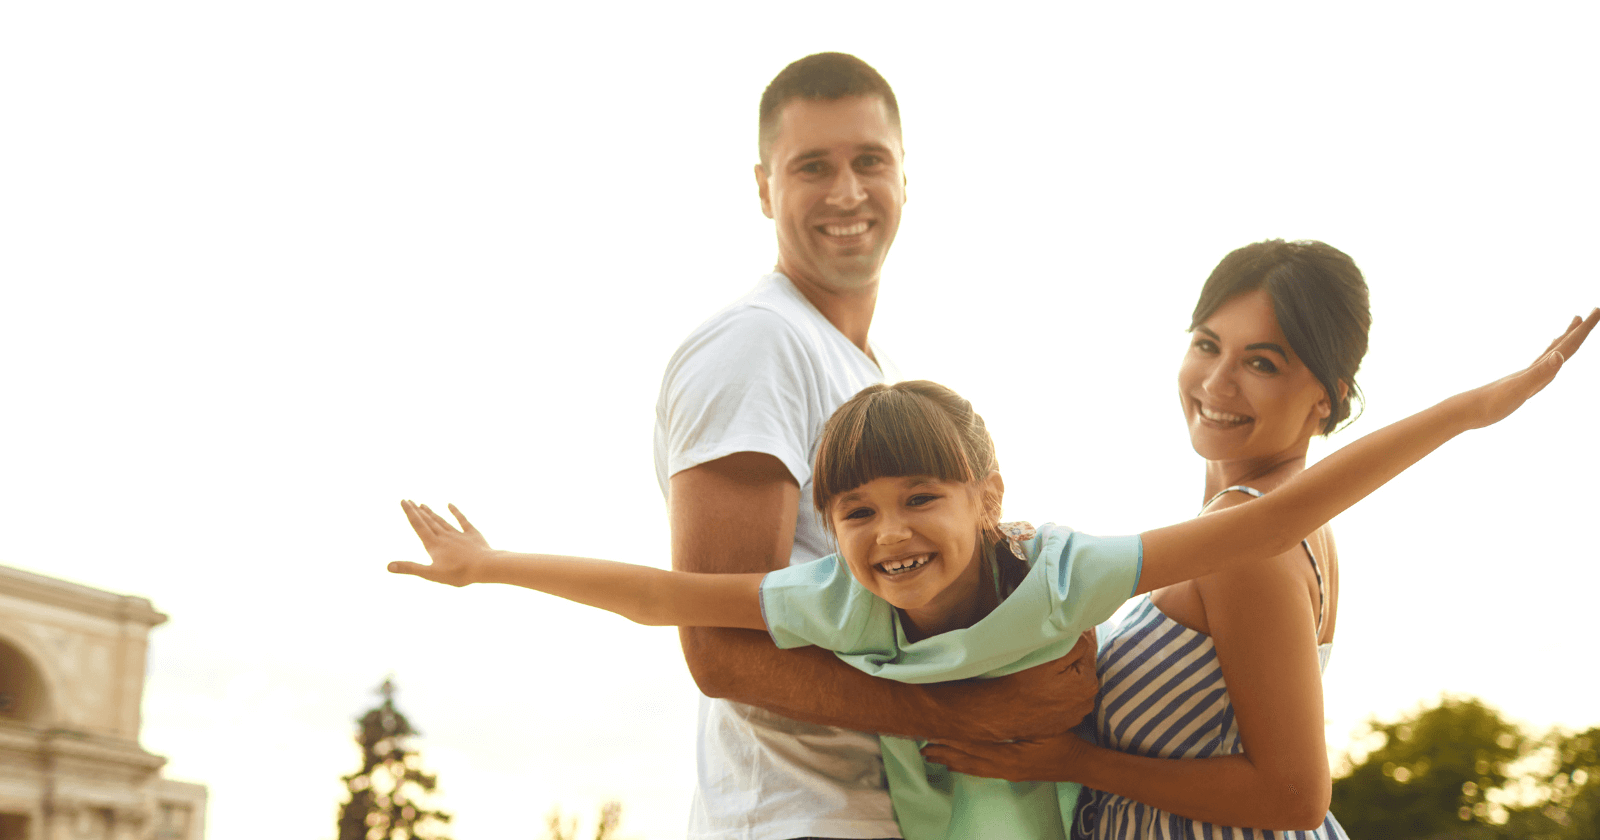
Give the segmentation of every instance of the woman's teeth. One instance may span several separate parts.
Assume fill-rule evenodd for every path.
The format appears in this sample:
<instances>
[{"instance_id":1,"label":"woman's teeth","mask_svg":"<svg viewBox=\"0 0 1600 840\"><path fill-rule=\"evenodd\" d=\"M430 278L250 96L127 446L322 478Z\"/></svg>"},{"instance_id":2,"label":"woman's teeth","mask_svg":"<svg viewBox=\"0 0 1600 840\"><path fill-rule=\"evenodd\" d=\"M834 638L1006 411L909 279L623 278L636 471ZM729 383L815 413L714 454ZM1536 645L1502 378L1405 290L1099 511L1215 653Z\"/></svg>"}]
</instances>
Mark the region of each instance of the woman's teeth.
<instances>
[{"instance_id":1,"label":"woman's teeth","mask_svg":"<svg viewBox=\"0 0 1600 840\"><path fill-rule=\"evenodd\" d=\"M879 564L879 568L886 574L893 575L905 573L921 567L931 560L932 554L925 554L912 557L898 559Z\"/></svg>"},{"instance_id":2,"label":"woman's teeth","mask_svg":"<svg viewBox=\"0 0 1600 840\"><path fill-rule=\"evenodd\" d=\"M1204 418L1213 422L1229 425L1239 425L1250 421L1249 417L1210 410L1202 405L1197 405L1199 414Z\"/></svg>"}]
</instances>

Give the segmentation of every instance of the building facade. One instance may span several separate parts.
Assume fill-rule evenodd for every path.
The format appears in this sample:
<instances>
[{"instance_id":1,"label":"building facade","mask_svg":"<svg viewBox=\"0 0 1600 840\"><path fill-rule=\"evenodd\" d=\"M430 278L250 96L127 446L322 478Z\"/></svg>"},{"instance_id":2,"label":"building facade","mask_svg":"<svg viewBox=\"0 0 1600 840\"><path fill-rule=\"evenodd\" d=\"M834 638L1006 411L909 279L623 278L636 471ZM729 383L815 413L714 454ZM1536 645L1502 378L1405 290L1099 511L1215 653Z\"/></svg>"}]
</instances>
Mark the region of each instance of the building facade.
<instances>
[{"instance_id":1,"label":"building facade","mask_svg":"<svg viewBox=\"0 0 1600 840\"><path fill-rule=\"evenodd\" d=\"M160 771L167 760L140 747L139 736L149 630L167 620L145 598L120 595L0 565L0 840L204 840L205 786L164 779Z\"/></svg>"}]
</instances>

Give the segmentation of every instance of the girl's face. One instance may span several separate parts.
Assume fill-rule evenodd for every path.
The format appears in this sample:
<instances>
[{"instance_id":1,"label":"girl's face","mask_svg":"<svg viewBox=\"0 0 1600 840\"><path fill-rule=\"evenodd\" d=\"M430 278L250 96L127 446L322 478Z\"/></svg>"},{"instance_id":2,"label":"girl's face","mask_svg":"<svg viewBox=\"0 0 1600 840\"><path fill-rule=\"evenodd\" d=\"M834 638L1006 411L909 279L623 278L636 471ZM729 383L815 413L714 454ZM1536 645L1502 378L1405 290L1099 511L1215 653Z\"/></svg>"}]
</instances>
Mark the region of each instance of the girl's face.
<instances>
[{"instance_id":1,"label":"girl's face","mask_svg":"<svg viewBox=\"0 0 1600 840\"><path fill-rule=\"evenodd\" d=\"M1259 289L1228 300L1193 331L1189 347L1179 371L1180 398L1195 452L1210 461L1267 463L1297 449L1301 452L1331 410L1325 389L1294 354L1277 321L1269 294Z\"/></svg>"},{"instance_id":2,"label":"girl's face","mask_svg":"<svg viewBox=\"0 0 1600 840\"><path fill-rule=\"evenodd\" d=\"M984 526L982 492L987 481L999 482L998 473L982 481L970 483L946 481L924 476L878 478L838 496L828 510L842 555L855 578L870 591L899 609L921 637L968 625L982 615L983 601L980 529Z\"/></svg>"}]
</instances>

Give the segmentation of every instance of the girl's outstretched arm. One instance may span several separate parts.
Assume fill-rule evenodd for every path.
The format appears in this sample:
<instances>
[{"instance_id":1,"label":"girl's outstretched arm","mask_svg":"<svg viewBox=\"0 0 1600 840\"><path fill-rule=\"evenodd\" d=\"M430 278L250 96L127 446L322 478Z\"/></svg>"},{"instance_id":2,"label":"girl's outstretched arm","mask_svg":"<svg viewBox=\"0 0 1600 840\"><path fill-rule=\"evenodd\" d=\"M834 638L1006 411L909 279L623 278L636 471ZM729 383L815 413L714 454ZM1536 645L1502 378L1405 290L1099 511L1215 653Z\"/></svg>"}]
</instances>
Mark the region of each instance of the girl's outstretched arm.
<instances>
[{"instance_id":1,"label":"girl's outstretched arm","mask_svg":"<svg viewBox=\"0 0 1600 840\"><path fill-rule=\"evenodd\" d=\"M408 500L401 503L408 520L429 553L432 563L391 562L387 570L457 587L473 583L501 583L524 587L616 613L640 624L745 628L766 631L758 598L762 574L702 574L678 572L595 559L541 554L522 554L492 549L483 536L453 504L448 507L460 524L459 529L431 509Z\"/></svg>"},{"instance_id":2,"label":"girl's outstretched arm","mask_svg":"<svg viewBox=\"0 0 1600 840\"><path fill-rule=\"evenodd\" d=\"M1528 368L1484 386L1453 396L1430 408L1378 430L1333 453L1263 498L1220 512L1143 533L1143 563L1137 594L1284 553L1311 533L1458 434L1500 421L1548 384L1600 320L1600 308L1584 319L1574 318L1566 331Z\"/></svg>"}]
</instances>

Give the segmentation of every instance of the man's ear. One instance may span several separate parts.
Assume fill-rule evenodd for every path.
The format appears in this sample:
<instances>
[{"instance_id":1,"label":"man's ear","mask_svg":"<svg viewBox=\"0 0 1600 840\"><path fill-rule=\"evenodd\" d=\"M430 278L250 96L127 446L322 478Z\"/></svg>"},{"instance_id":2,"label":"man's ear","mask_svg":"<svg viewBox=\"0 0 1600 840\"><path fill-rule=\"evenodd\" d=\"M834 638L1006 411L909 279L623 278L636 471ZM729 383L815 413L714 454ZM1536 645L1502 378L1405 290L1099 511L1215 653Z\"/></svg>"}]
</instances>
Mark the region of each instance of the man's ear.
<instances>
[{"instance_id":1,"label":"man's ear","mask_svg":"<svg viewBox=\"0 0 1600 840\"><path fill-rule=\"evenodd\" d=\"M757 162L754 167L754 173L758 186L758 193L763 214L770 219L774 218L769 187L769 180L764 165Z\"/></svg>"}]
</instances>

